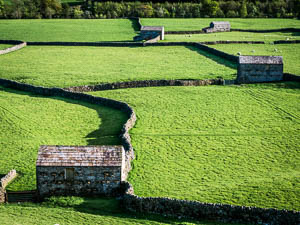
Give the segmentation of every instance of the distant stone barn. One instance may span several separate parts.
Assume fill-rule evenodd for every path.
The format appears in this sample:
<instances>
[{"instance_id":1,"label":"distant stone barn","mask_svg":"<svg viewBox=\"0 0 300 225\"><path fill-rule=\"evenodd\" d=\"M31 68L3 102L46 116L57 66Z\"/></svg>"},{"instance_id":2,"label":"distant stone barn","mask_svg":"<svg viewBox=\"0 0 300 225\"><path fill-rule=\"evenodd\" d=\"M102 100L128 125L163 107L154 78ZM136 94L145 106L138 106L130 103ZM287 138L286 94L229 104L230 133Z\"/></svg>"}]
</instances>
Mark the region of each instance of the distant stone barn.
<instances>
[{"instance_id":1,"label":"distant stone barn","mask_svg":"<svg viewBox=\"0 0 300 225\"><path fill-rule=\"evenodd\" d=\"M237 83L251 83L266 82L281 81L283 78L283 61L282 56L239 56L238 68Z\"/></svg>"},{"instance_id":2,"label":"distant stone barn","mask_svg":"<svg viewBox=\"0 0 300 225\"><path fill-rule=\"evenodd\" d=\"M155 32L159 34L160 36L160 40L164 40L164 27L162 26L142 26L141 29L140 33L142 34L140 35L145 35L150 32Z\"/></svg>"},{"instance_id":3,"label":"distant stone barn","mask_svg":"<svg viewBox=\"0 0 300 225\"><path fill-rule=\"evenodd\" d=\"M43 198L47 196L56 195L112 195L119 189L121 181L125 180L124 168L125 164L125 153L122 146L41 146L39 150L36 165L37 188L39 197Z\"/></svg>"},{"instance_id":4,"label":"distant stone barn","mask_svg":"<svg viewBox=\"0 0 300 225\"><path fill-rule=\"evenodd\" d=\"M222 32L226 32L230 31L231 27L230 23L225 21L220 21L216 22L211 22L209 27L204 28L202 29L205 33Z\"/></svg>"}]
</instances>

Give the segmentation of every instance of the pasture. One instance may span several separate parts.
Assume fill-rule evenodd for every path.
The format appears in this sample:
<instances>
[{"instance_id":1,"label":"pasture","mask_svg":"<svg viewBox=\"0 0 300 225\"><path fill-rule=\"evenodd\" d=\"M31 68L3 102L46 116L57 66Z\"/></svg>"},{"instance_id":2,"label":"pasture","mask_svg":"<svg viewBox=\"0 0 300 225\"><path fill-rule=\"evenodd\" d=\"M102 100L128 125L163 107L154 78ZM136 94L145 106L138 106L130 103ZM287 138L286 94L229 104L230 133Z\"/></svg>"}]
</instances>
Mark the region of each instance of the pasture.
<instances>
[{"instance_id":1,"label":"pasture","mask_svg":"<svg viewBox=\"0 0 300 225\"><path fill-rule=\"evenodd\" d=\"M53 20L49 19L38 20L32 19L26 20L0 20L0 40L11 40L34 41L42 41L79 42L88 42L111 41L132 41L132 39L135 35L132 22L126 19L112 19L102 20L92 19L88 20L72 19L57 19Z\"/></svg>"},{"instance_id":2,"label":"pasture","mask_svg":"<svg viewBox=\"0 0 300 225\"><path fill-rule=\"evenodd\" d=\"M4 44L0 44L0 50L6 49L7 48L12 47L12 45Z\"/></svg>"},{"instance_id":3,"label":"pasture","mask_svg":"<svg viewBox=\"0 0 300 225\"><path fill-rule=\"evenodd\" d=\"M231 86L137 88L89 93L93 95L124 101L134 108L137 115L137 123L130 133L136 157L129 178L138 196L169 197L207 202L293 210L300 210L299 162L300 120L300 83L283 82L274 84L260 84ZM215 78L236 79L236 64L192 47L177 46L159 47L89 47L28 46L20 50L1 56L0 77L25 83L48 87L64 87L124 81L170 79L210 79ZM127 117L121 112L108 108L62 98L48 98L28 93L0 87L0 152L0 174L4 174L14 167L20 175L7 190L29 190L35 188L35 162L39 145L87 145L120 144L119 133ZM215 223L163 218L158 216L133 214L122 211L117 199L69 197L65 198L53 198L42 204L18 204L0 205L0 224L180 224L219 224ZM128 19L105 20L0 20L0 39L13 39L28 41L76 41L80 42L115 41L131 41L136 34L135 25ZM166 41L215 41L219 40L266 41L266 45L238 44L210 46L234 55L240 52L244 55L284 55L284 72L300 75L300 57L298 45L270 45L274 40L299 39L299 33L269 33L229 32L205 35L166 35ZM229 20L233 28L246 29L275 29L291 27L300 28L300 20L286 19L154 19L142 19L142 25L164 25L167 30L200 30L214 20ZM0 49L11 46L0 45Z\"/></svg>"},{"instance_id":4,"label":"pasture","mask_svg":"<svg viewBox=\"0 0 300 225\"><path fill-rule=\"evenodd\" d=\"M8 190L31 190L36 188L35 171L35 162L37 157L37 153L40 145L101 145L106 144L111 145L120 144L119 135L122 125L127 118L122 112L113 109L80 102L61 98L47 98L27 93L4 88L0 88L0 117L1 121L0 126L1 131L0 136L0 147L1 151L0 166L0 174L4 174L14 167L20 175L9 187Z\"/></svg>"},{"instance_id":5,"label":"pasture","mask_svg":"<svg viewBox=\"0 0 300 225\"><path fill-rule=\"evenodd\" d=\"M298 44L278 44L274 45L268 44L263 45L259 44L243 44L233 45L219 44L221 45L216 45L212 46L213 48L235 55L239 52L243 55L266 55L283 56L284 64L284 72L293 74L300 75L300 45Z\"/></svg>"},{"instance_id":6,"label":"pasture","mask_svg":"<svg viewBox=\"0 0 300 225\"><path fill-rule=\"evenodd\" d=\"M270 29L293 28L300 28L300 21L295 19L269 19L271 18L265 19L256 19L226 18L190 18L192 19L186 18L174 18L170 19L166 18L142 18L141 23L145 26L165 26L165 31L183 31L196 30L200 30L205 27L209 26L210 22L215 21L229 21L231 25L231 28L238 29L255 29L259 30Z\"/></svg>"},{"instance_id":7,"label":"pasture","mask_svg":"<svg viewBox=\"0 0 300 225\"><path fill-rule=\"evenodd\" d=\"M122 81L145 80L174 79L208 79L220 77L228 79L234 79L236 75L236 71L226 65L235 66L231 63L217 57L193 48L181 46L169 47L97 47L55 47L33 46L26 46L28 47L14 53L1 56L1 64L0 77L17 81L41 86L54 87L64 87L113 82Z\"/></svg>"},{"instance_id":8,"label":"pasture","mask_svg":"<svg viewBox=\"0 0 300 225\"><path fill-rule=\"evenodd\" d=\"M172 34L168 35L165 35L165 39L164 42L178 42L183 41L194 42L217 41L262 41L266 43L271 43L277 40L299 40L300 38L300 33L292 32L284 32L262 33L240 32L231 31L233 32L216 33L202 34L194 34L176 35Z\"/></svg>"},{"instance_id":9,"label":"pasture","mask_svg":"<svg viewBox=\"0 0 300 225\"><path fill-rule=\"evenodd\" d=\"M94 93L95 95L125 101L131 105L137 114L138 120L131 132L132 139L137 158L134 162L134 168L130 174L129 181L133 184L136 194L141 196L170 197L182 199L197 200L202 202L223 203L271 208L300 210L299 205L300 186L297 181L299 176L299 157L300 125L299 84L295 83L280 83L282 84L230 86L144 88L108 91Z\"/></svg>"}]
</instances>

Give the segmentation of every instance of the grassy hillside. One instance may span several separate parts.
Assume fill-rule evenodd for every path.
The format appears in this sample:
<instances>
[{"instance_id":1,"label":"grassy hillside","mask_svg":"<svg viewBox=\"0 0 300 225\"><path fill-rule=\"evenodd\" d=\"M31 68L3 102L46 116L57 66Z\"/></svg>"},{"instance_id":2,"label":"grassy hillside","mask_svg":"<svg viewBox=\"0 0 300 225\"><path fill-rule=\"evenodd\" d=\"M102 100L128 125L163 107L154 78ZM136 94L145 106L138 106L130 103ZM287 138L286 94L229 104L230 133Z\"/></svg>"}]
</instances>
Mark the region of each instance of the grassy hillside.
<instances>
[{"instance_id":1,"label":"grassy hillside","mask_svg":"<svg viewBox=\"0 0 300 225\"><path fill-rule=\"evenodd\" d=\"M0 174L4 174L15 168L20 175L18 179L9 186L8 190L26 190L35 189L35 163L37 156L37 152L40 145L85 145L120 144L119 135L122 125L126 120L126 116L119 111L110 108L97 106L76 101L69 100L61 98L47 98L4 88L0 88L0 150L1 154L0 163Z\"/></svg>"},{"instance_id":2,"label":"grassy hillside","mask_svg":"<svg viewBox=\"0 0 300 225\"><path fill-rule=\"evenodd\" d=\"M123 81L161 79L202 79L215 78L220 76L229 79L236 77L236 71L228 67L229 63L219 58L195 49L181 46L177 47L138 47L134 48L128 47L52 47L29 46L14 53L1 56L1 64L0 77L19 81L36 85L63 87Z\"/></svg>"},{"instance_id":3,"label":"grassy hillside","mask_svg":"<svg viewBox=\"0 0 300 225\"><path fill-rule=\"evenodd\" d=\"M267 29L294 28L300 28L300 20L292 19L252 19L230 18L190 18L192 19L184 18L183 19L175 18L170 19L164 18L143 18L141 21L143 26L165 26L165 31L196 30L200 30L205 27L209 26L210 22L215 21L229 21L231 25L231 28L240 29L256 29L260 30Z\"/></svg>"},{"instance_id":4,"label":"grassy hillside","mask_svg":"<svg viewBox=\"0 0 300 225\"><path fill-rule=\"evenodd\" d=\"M183 199L199 200L203 202L222 203L262 207L299 210L300 186L298 180L300 174L299 159L300 123L299 84L295 83L279 83L281 84L229 86L144 88L108 91L93 93L98 96L103 96L128 102L136 111L138 119L136 127L131 131L131 135L137 158L134 162L134 169L130 174L129 181L133 183L137 195L146 196L165 196Z\"/></svg>"},{"instance_id":5,"label":"grassy hillside","mask_svg":"<svg viewBox=\"0 0 300 225\"><path fill-rule=\"evenodd\" d=\"M236 55L239 51L242 55L266 55L283 56L284 64L284 72L300 75L300 45L298 44L291 44L269 45L254 45L250 44L228 45L224 44L226 45L214 45L213 48L232 54Z\"/></svg>"},{"instance_id":6,"label":"grassy hillside","mask_svg":"<svg viewBox=\"0 0 300 225\"><path fill-rule=\"evenodd\" d=\"M221 41L221 40L225 41L229 40L230 41L263 41L266 43L270 43L277 40L299 40L300 38L300 33L293 33L287 32L281 33L283 32L267 33L260 33L240 32L224 32L220 33L201 34L181 35L165 35L165 42L171 42L176 41L174 42L183 41L195 42L212 41Z\"/></svg>"},{"instance_id":7,"label":"grassy hillside","mask_svg":"<svg viewBox=\"0 0 300 225\"><path fill-rule=\"evenodd\" d=\"M86 42L109 41L132 41L134 36L136 35L130 20L124 19L91 20L69 19L53 19L33 20L30 19L26 20L0 20L0 40L12 40L35 41L69 41Z\"/></svg>"}]
</instances>

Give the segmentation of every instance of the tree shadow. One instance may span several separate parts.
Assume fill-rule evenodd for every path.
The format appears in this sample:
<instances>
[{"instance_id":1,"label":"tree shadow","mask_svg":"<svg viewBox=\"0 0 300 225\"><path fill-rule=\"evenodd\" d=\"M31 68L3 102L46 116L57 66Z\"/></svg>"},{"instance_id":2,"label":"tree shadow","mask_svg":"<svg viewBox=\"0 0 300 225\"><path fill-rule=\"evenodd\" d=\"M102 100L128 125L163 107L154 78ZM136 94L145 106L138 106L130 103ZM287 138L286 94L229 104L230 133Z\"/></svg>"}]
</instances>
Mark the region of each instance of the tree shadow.
<instances>
[{"instance_id":1,"label":"tree shadow","mask_svg":"<svg viewBox=\"0 0 300 225\"><path fill-rule=\"evenodd\" d=\"M217 63L233 69L237 69L237 64L221 57L215 55L199 49L193 46L184 46L187 48L192 51L194 51L214 61Z\"/></svg>"},{"instance_id":2,"label":"tree shadow","mask_svg":"<svg viewBox=\"0 0 300 225\"><path fill-rule=\"evenodd\" d=\"M96 111L101 122L98 129L91 132L86 135L85 138L87 141L88 145L117 145L121 144L120 134L123 126L126 122L128 118L126 114L121 111L108 107L84 102L82 101L74 100L60 97L50 96L49 97L35 94L28 92L21 91L3 87L0 86L0 90L3 90L7 92L16 94L20 95L24 95L32 97L46 98L58 100L63 101L66 103L80 105L92 109Z\"/></svg>"}]
</instances>

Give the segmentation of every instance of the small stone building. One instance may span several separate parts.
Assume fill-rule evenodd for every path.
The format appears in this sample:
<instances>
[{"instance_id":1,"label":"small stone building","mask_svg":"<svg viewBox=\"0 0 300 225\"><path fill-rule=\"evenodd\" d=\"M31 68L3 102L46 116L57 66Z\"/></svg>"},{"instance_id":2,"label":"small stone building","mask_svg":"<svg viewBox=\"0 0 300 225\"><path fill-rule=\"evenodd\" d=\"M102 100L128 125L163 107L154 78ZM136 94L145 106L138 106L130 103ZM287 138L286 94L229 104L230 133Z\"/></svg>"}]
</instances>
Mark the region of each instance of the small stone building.
<instances>
[{"instance_id":1,"label":"small stone building","mask_svg":"<svg viewBox=\"0 0 300 225\"><path fill-rule=\"evenodd\" d=\"M159 34L160 36L160 40L164 40L164 27L162 26L142 26L141 29L140 34L141 32L141 36L147 35L147 33L155 32Z\"/></svg>"},{"instance_id":2,"label":"small stone building","mask_svg":"<svg viewBox=\"0 0 300 225\"><path fill-rule=\"evenodd\" d=\"M283 61L282 56L239 56L238 68L237 83L251 83L264 82L281 81L283 78Z\"/></svg>"},{"instance_id":3,"label":"small stone building","mask_svg":"<svg viewBox=\"0 0 300 225\"><path fill-rule=\"evenodd\" d=\"M121 181L125 180L124 168L125 164L125 153L122 146L41 146L38 153L38 158L36 164L36 169L37 187L38 193L40 198L53 195L113 195L119 189Z\"/></svg>"},{"instance_id":4,"label":"small stone building","mask_svg":"<svg viewBox=\"0 0 300 225\"><path fill-rule=\"evenodd\" d=\"M216 22L211 22L209 27L204 28L202 29L205 33L222 32L226 32L230 31L231 26L229 22L223 21L220 21Z\"/></svg>"}]
</instances>

